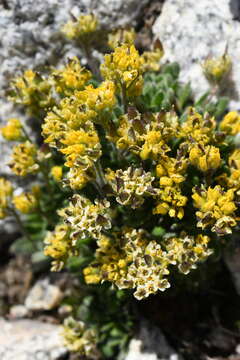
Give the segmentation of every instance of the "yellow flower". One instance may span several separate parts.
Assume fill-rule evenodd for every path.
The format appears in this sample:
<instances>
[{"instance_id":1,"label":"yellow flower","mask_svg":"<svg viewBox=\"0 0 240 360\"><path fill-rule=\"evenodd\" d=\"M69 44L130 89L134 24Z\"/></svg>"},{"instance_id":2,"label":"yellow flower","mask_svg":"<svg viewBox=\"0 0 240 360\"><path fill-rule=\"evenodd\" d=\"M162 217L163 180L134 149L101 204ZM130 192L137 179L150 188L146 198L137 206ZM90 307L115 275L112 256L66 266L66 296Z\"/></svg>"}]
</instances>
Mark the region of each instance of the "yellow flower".
<instances>
[{"instance_id":1,"label":"yellow flower","mask_svg":"<svg viewBox=\"0 0 240 360\"><path fill-rule=\"evenodd\" d=\"M2 127L1 130L2 135L6 140L11 141L15 141L20 140L23 138L22 125L19 119L13 118L11 119L9 119L5 127Z\"/></svg>"},{"instance_id":2,"label":"yellow flower","mask_svg":"<svg viewBox=\"0 0 240 360\"><path fill-rule=\"evenodd\" d=\"M235 135L240 132L240 117L239 113L235 111L231 111L226 115L220 123L220 129L230 135Z\"/></svg>"},{"instance_id":3,"label":"yellow flower","mask_svg":"<svg viewBox=\"0 0 240 360\"><path fill-rule=\"evenodd\" d=\"M155 208L153 210L153 214L159 214L164 215L169 214L170 217L176 217L180 219L182 219L184 215L184 209L183 209L186 204L188 200L186 196L182 195L181 190L178 186L170 186L166 185L168 186L162 186L157 197L157 204Z\"/></svg>"},{"instance_id":4,"label":"yellow flower","mask_svg":"<svg viewBox=\"0 0 240 360\"><path fill-rule=\"evenodd\" d=\"M153 51L147 51L142 54L142 57L144 61L143 67L143 71L145 72L150 71L159 71L160 69L160 60L164 54L163 50L158 48Z\"/></svg>"},{"instance_id":5,"label":"yellow flower","mask_svg":"<svg viewBox=\"0 0 240 360\"><path fill-rule=\"evenodd\" d=\"M80 166L84 169L86 169L92 165L101 155L101 147L98 136L97 132L93 130L88 132L81 130L76 131L72 130L72 131L67 132L65 136L61 141L64 147L61 150L62 153L66 155L67 160L65 164L67 167Z\"/></svg>"},{"instance_id":6,"label":"yellow flower","mask_svg":"<svg viewBox=\"0 0 240 360\"><path fill-rule=\"evenodd\" d=\"M108 35L108 45L113 49L123 44L130 44L128 45L134 44L134 43L136 36L135 30L132 28L128 28L130 29L119 29L113 32Z\"/></svg>"},{"instance_id":7,"label":"yellow flower","mask_svg":"<svg viewBox=\"0 0 240 360\"><path fill-rule=\"evenodd\" d=\"M203 116L196 112L194 108L190 108L187 119L182 124L179 132L178 137L186 138L187 144L191 145L193 140L199 144L204 145L209 144L210 141L212 141L215 133L216 126L216 122L214 118L209 116L207 113Z\"/></svg>"},{"instance_id":8,"label":"yellow flower","mask_svg":"<svg viewBox=\"0 0 240 360\"><path fill-rule=\"evenodd\" d=\"M121 169L117 170L114 175L111 171L108 171L107 177L110 184L116 196L116 201L121 204L126 206L127 205L131 206L134 209L140 207L144 203L145 197L157 195L158 190L153 187L152 183L154 179L150 172L146 172L141 168L136 168L130 167L124 171Z\"/></svg>"},{"instance_id":9,"label":"yellow flower","mask_svg":"<svg viewBox=\"0 0 240 360\"><path fill-rule=\"evenodd\" d=\"M198 220L197 226L203 229L209 226L212 226L211 230L215 232L219 235L223 235L228 234L232 232L231 227L236 226L235 216L234 211L237 209L234 202L234 190L232 189L225 191L221 188L222 187L218 185L213 188L210 187L206 190L203 186L199 189L200 188L194 188L192 197L194 201L194 206L199 209L196 213Z\"/></svg>"},{"instance_id":10,"label":"yellow flower","mask_svg":"<svg viewBox=\"0 0 240 360\"><path fill-rule=\"evenodd\" d=\"M77 321L70 317L64 320L62 335L64 339L64 345L68 348L70 352L75 352L82 357L91 360L95 360L100 359L100 355L97 349L97 334L95 329L88 328L82 321Z\"/></svg>"},{"instance_id":11,"label":"yellow flower","mask_svg":"<svg viewBox=\"0 0 240 360\"><path fill-rule=\"evenodd\" d=\"M98 27L98 21L94 14L88 14L86 15L81 15L74 21L70 21L65 24L62 29L62 31L68 39L72 40L73 39L85 40L90 36L96 32Z\"/></svg>"},{"instance_id":12,"label":"yellow flower","mask_svg":"<svg viewBox=\"0 0 240 360\"><path fill-rule=\"evenodd\" d=\"M49 81L45 79L38 73L31 70L26 70L22 76L17 78L12 81L11 86L11 92L10 99L16 103L27 106L30 113L36 115L34 116L41 114L42 110L48 108L54 104L54 100L51 94L51 85Z\"/></svg>"},{"instance_id":13,"label":"yellow flower","mask_svg":"<svg viewBox=\"0 0 240 360\"><path fill-rule=\"evenodd\" d=\"M192 147L190 151L189 156L190 163L198 168L202 171L205 172L209 170L216 170L221 164L221 159L219 149L213 146L211 146L201 147L196 145Z\"/></svg>"},{"instance_id":14,"label":"yellow flower","mask_svg":"<svg viewBox=\"0 0 240 360\"><path fill-rule=\"evenodd\" d=\"M27 214L31 212L36 209L38 202L36 197L31 193L21 193L23 194L13 196L13 200L12 201L16 209L22 213Z\"/></svg>"},{"instance_id":15,"label":"yellow flower","mask_svg":"<svg viewBox=\"0 0 240 360\"><path fill-rule=\"evenodd\" d=\"M185 179L185 175L188 163L187 159L181 156L180 156L176 158L172 158L166 155L162 155L160 159L160 163L157 165L156 170L156 175L161 178L160 179L160 185L163 186L171 186L174 184L178 184L184 181Z\"/></svg>"},{"instance_id":16,"label":"yellow flower","mask_svg":"<svg viewBox=\"0 0 240 360\"><path fill-rule=\"evenodd\" d=\"M48 233L44 241L46 245L44 249L44 254L53 258L54 260L52 263L52 270L56 271L61 270L66 261L69 257L77 254L79 252L74 247L74 245L70 236L71 229L68 225L64 224L60 224L55 226L54 232L48 232Z\"/></svg>"},{"instance_id":17,"label":"yellow flower","mask_svg":"<svg viewBox=\"0 0 240 360\"><path fill-rule=\"evenodd\" d=\"M151 159L157 160L160 154L164 153L165 152L169 149L162 137L162 135L160 131L153 130L148 132L147 133L144 137L145 142L144 143L142 147L142 149L140 153L140 157L144 160L148 158L153 158Z\"/></svg>"},{"instance_id":18,"label":"yellow flower","mask_svg":"<svg viewBox=\"0 0 240 360\"><path fill-rule=\"evenodd\" d=\"M231 69L232 65L232 62L230 57L226 54L224 54L224 55L217 58L210 58L206 59L204 63L202 65L204 73L206 77L210 82L214 82L218 83L222 81L229 73Z\"/></svg>"},{"instance_id":19,"label":"yellow flower","mask_svg":"<svg viewBox=\"0 0 240 360\"><path fill-rule=\"evenodd\" d=\"M28 141L25 141L27 142L17 145L13 148L12 159L9 164L9 166L14 173L19 176L26 176L27 174L34 173L39 170L39 166L37 163L37 150L36 146Z\"/></svg>"},{"instance_id":20,"label":"yellow flower","mask_svg":"<svg viewBox=\"0 0 240 360\"><path fill-rule=\"evenodd\" d=\"M104 58L104 62L100 68L102 75L105 79L114 81L117 86L119 91L123 86L128 96L137 96L141 94L143 83L142 75L143 69L142 71L143 60L134 46L134 45L123 44L123 45L116 48L112 54L107 54Z\"/></svg>"},{"instance_id":21,"label":"yellow flower","mask_svg":"<svg viewBox=\"0 0 240 360\"><path fill-rule=\"evenodd\" d=\"M102 230L107 230L111 228L111 219L109 210L110 204L106 199L100 200L95 200L95 204L85 197L75 194L72 198L69 206L58 211L58 213L69 226L71 226L72 231L71 238L75 239L83 237L89 237L98 238Z\"/></svg>"},{"instance_id":22,"label":"yellow flower","mask_svg":"<svg viewBox=\"0 0 240 360\"><path fill-rule=\"evenodd\" d=\"M69 185L72 189L76 189L79 190L83 188L88 182L94 179L94 177L91 170L93 169L89 168L87 171L82 169L82 167L76 166L73 167L72 166L67 174L67 179L64 179L64 183L65 185Z\"/></svg>"},{"instance_id":23,"label":"yellow flower","mask_svg":"<svg viewBox=\"0 0 240 360\"><path fill-rule=\"evenodd\" d=\"M0 177L0 219L1 219L5 218L8 214L8 208L10 201L12 197L13 189L12 184L7 180L2 177Z\"/></svg>"},{"instance_id":24,"label":"yellow flower","mask_svg":"<svg viewBox=\"0 0 240 360\"><path fill-rule=\"evenodd\" d=\"M92 77L91 72L86 69L82 67L78 58L76 57L71 58L73 59L69 59L67 64L64 68L57 70L56 68L52 73L52 79L55 90L59 93L64 96L68 96L72 95L75 90L83 90L86 84Z\"/></svg>"},{"instance_id":25,"label":"yellow flower","mask_svg":"<svg viewBox=\"0 0 240 360\"><path fill-rule=\"evenodd\" d=\"M62 178L63 173L62 168L62 166L53 166L51 169L51 174L56 181L60 181Z\"/></svg>"}]
</instances>

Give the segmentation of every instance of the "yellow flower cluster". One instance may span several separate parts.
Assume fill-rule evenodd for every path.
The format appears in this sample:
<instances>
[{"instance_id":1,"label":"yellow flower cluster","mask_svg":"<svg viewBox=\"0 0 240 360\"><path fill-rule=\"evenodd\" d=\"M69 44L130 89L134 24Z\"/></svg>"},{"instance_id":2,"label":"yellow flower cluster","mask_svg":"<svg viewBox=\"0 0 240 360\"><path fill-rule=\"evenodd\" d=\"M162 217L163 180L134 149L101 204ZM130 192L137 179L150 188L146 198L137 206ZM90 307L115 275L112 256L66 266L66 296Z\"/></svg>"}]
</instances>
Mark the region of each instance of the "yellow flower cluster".
<instances>
[{"instance_id":1,"label":"yellow flower cluster","mask_svg":"<svg viewBox=\"0 0 240 360\"><path fill-rule=\"evenodd\" d=\"M158 48L154 49L156 50L150 51L145 51L142 55L143 60L144 60L143 66L143 70L144 72L151 71L156 72L160 70L160 61L164 54L163 50Z\"/></svg>"},{"instance_id":2,"label":"yellow flower cluster","mask_svg":"<svg viewBox=\"0 0 240 360\"><path fill-rule=\"evenodd\" d=\"M116 85L119 90L123 90L126 94L126 96L135 96L140 95L142 91L143 81L142 75L143 58L139 54L134 45L123 44L115 49L113 53L105 55L103 63L100 68L103 78L113 81Z\"/></svg>"},{"instance_id":3,"label":"yellow flower cluster","mask_svg":"<svg viewBox=\"0 0 240 360\"><path fill-rule=\"evenodd\" d=\"M240 115L239 113L235 111L232 111L225 115L225 116L221 122L220 125L220 129L230 135L235 135L239 133L240 131Z\"/></svg>"},{"instance_id":4,"label":"yellow flower cluster","mask_svg":"<svg viewBox=\"0 0 240 360\"><path fill-rule=\"evenodd\" d=\"M221 159L220 155L219 148L213 146L209 146L209 145L205 147L198 145L196 145L191 148L189 155L189 159L191 164L195 166L200 170L204 172L211 170L216 170L221 164Z\"/></svg>"},{"instance_id":5,"label":"yellow flower cluster","mask_svg":"<svg viewBox=\"0 0 240 360\"><path fill-rule=\"evenodd\" d=\"M150 238L148 233L142 229L126 229L120 234L113 234L113 237L101 236L98 241L98 248L96 252L96 260L88 267L84 269L84 275L87 283L97 283L101 281L109 281L115 284L121 289L128 288L135 289L134 296L139 300L145 298L159 290L163 291L170 287L167 277L170 274L170 265L177 265L179 271L186 274L192 269L196 268L197 263L206 259L212 252L208 247L209 237L200 235L195 238L189 236L183 235L179 238L172 237L167 239L160 244Z\"/></svg>"},{"instance_id":6,"label":"yellow flower cluster","mask_svg":"<svg viewBox=\"0 0 240 360\"><path fill-rule=\"evenodd\" d=\"M45 246L44 250L44 254L53 258L54 260L52 263L52 270L57 271L61 270L66 262L68 258L78 253L75 247L74 249L72 238L70 238L71 228L66 224L60 224L55 227L54 231L48 233L44 240Z\"/></svg>"},{"instance_id":7,"label":"yellow flower cluster","mask_svg":"<svg viewBox=\"0 0 240 360\"><path fill-rule=\"evenodd\" d=\"M62 31L67 38L71 40L75 39L76 40L80 40L85 41L97 31L98 27L98 21L94 14L88 14L86 15L80 15L78 18L68 22L63 26Z\"/></svg>"},{"instance_id":8,"label":"yellow flower cluster","mask_svg":"<svg viewBox=\"0 0 240 360\"><path fill-rule=\"evenodd\" d=\"M203 146L209 144L210 142L214 142L214 139L216 127L216 122L214 118L215 117L211 117L206 113L202 115L198 113L192 108L189 111L186 121L182 122L178 137L186 139L185 140L184 146L186 143L189 147L197 143Z\"/></svg>"},{"instance_id":9,"label":"yellow flower cluster","mask_svg":"<svg viewBox=\"0 0 240 360\"><path fill-rule=\"evenodd\" d=\"M70 317L64 320L62 335L64 339L64 344L70 351L78 353L81 357L85 357L90 360L95 360L100 359L100 355L98 351L96 346L97 340L97 334L94 329L86 328L86 326L83 322L74 320L74 319Z\"/></svg>"},{"instance_id":10,"label":"yellow flower cluster","mask_svg":"<svg viewBox=\"0 0 240 360\"><path fill-rule=\"evenodd\" d=\"M28 141L25 142L14 146L12 155L12 159L9 164L9 166L14 174L18 175L19 176L25 176L28 174L34 173L39 170L39 166L37 162L37 150L36 146Z\"/></svg>"},{"instance_id":11,"label":"yellow flower cluster","mask_svg":"<svg viewBox=\"0 0 240 360\"><path fill-rule=\"evenodd\" d=\"M115 102L114 83L106 81L101 84L97 89L91 85L87 86L83 91L75 91L73 96L64 98L60 103L58 108L54 107L52 111L48 113L42 128L42 133L45 138L45 142L53 147L57 147L66 157L66 166L71 168L67 176L67 181L72 188L81 188L88 180L92 178L92 174L84 174L84 172L91 168L101 155L101 146L98 135L93 122L100 123L102 118L104 122L104 111L110 109L114 106Z\"/></svg>"},{"instance_id":12,"label":"yellow flower cluster","mask_svg":"<svg viewBox=\"0 0 240 360\"><path fill-rule=\"evenodd\" d=\"M62 209L57 212L63 219L65 223L70 225L72 229L72 232L70 236L73 239L84 237L90 237L97 238L102 230L107 230L111 228L111 220L109 208L111 204L106 200L95 200L95 203L93 203L88 199L80 195L74 195L72 198L68 207Z\"/></svg>"},{"instance_id":13,"label":"yellow flower cluster","mask_svg":"<svg viewBox=\"0 0 240 360\"><path fill-rule=\"evenodd\" d=\"M210 82L217 83L221 82L229 73L231 69L232 66L232 62L230 57L226 54L224 54L224 55L217 58L210 58L206 59L202 66L203 68L204 73L206 77Z\"/></svg>"},{"instance_id":14,"label":"yellow flower cluster","mask_svg":"<svg viewBox=\"0 0 240 360\"><path fill-rule=\"evenodd\" d=\"M1 133L4 138L9 141L17 141L22 139L24 135L23 134L22 129L22 125L19 119L15 118L10 118L5 126L1 128Z\"/></svg>"},{"instance_id":15,"label":"yellow flower cluster","mask_svg":"<svg viewBox=\"0 0 240 360\"><path fill-rule=\"evenodd\" d=\"M24 72L23 76L19 77L12 81L11 86L12 90L10 94L10 98L14 103L25 105L30 113L35 115L54 104L54 100L51 94L51 85L49 81L45 79L38 73L31 70L28 70Z\"/></svg>"},{"instance_id":16,"label":"yellow flower cluster","mask_svg":"<svg viewBox=\"0 0 240 360\"><path fill-rule=\"evenodd\" d=\"M20 212L24 214L28 214L36 209L38 205L38 200L36 196L32 193L22 193L19 195L14 195L12 201L16 209Z\"/></svg>"},{"instance_id":17,"label":"yellow flower cluster","mask_svg":"<svg viewBox=\"0 0 240 360\"><path fill-rule=\"evenodd\" d=\"M8 208L12 197L13 189L12 184L7 180L1 177L0 178L0 219L1 219L5 218L8 214Z\"/></svg>"},{"instance_id":18,"label":"yellow flower cluster","mask_svg":"<svg viewBox=\"0 0 240 360\"><path fill-rule=\"evenodd\" d=\"M240 149L235 149L230 155L228 159L228 163L230 171L230 175L225 173L223 174L218 177L219 182L224 186L229 189L233 189L235 190L237 195L239 195L240 185L240 180L239 182L240 176Z\"/></svg>"},{"instance_id":19,"label":"yellow flower cluster","mask_svg":"<svg viewBox=\"0 0 240 360\"><path fill-rule=\"evenodd\" d=\"M119 126L116 133L113 137L108 138L117 144L115 145L120 149L129 150L134 153L139 155L144 160L148 159L157 160L161 158L163 154L169 151L170 149L167 143L170 139L176 135L179 126L178 119L175 113L173 112L154 114L147 114L143 116L134 108L132 108L127 115L122 116L119 120Z\"/></svg>"},{"instance_id":20,"label":"yellow flower cluster","mask_svg":"<svg viewBox=\"0 0 240 360\"><path fill-rule=\"evenodd\" d=\"M58 182L62 179L63 173L62 166L53 166L51 169L51 174L56 181Z\"/></svg>"},{"instance_id":21,"label":"yellow flower cluster","mask_svg":"<svg viewBox=\"0 0 240 360\"><path fill-rule=\"evenodd\" d=\"M128 28L130 29L119 29L113 32L108 35L108 45L113 49L124 44L130 44L128 45L134 44L134 43L136 36L135 30L132 28Z\"/></svg>"},{"instance_id":22,"label":"yellow flower cluster","mask_svg":"<svg viewBox=\"0 0 240 360\"><path fill-rule=\"evenodd\" d=\"M231 227L236 226L235 214L234 213L237 208L234 202L234 190L230 189L226 191L223 190L220 185L216 185L214 188L208 187L206 190L202 184L201 188L194 187L192 197L194 201L194 206L199 209L196 214L198 221L197 226L203 229L207 227L211 226L211 230L215 232L219 235L223 235L228 234L232 232Z\"/></svg>"},{"instance_id":23,"label":"yellow flower cluster","mask_svg":"<svg viewBox=\"0 0 240 360\"><path fill-rule=\"evenodd\" d=\"M77 90L83 90L88 81L91 79L92 75L86 68L82 67L78 58L74 57L69 59L67 65L61 69L57 69L52 72L52 79L54 88L56 92L63 96L70 96Z\"/></svg>"},{"instance_id":24,"label":"yellow flower cluster","mask_svg":"<svg viewBox=\"0 0 240 360\"><path fill-rule=\"evenodd\" d=\"M159 189L155 189L152 185L154 178L150 172L146 172L141 168L136 168L130 167L124 171L121 169L117 170L115 173L110 170L106 177L109 181L110 186L111 186L116 197L117 202L123 205L129 205L134 209L140 207L144 203L145 197L157 195Z\"/></svg>"}]
</instances>

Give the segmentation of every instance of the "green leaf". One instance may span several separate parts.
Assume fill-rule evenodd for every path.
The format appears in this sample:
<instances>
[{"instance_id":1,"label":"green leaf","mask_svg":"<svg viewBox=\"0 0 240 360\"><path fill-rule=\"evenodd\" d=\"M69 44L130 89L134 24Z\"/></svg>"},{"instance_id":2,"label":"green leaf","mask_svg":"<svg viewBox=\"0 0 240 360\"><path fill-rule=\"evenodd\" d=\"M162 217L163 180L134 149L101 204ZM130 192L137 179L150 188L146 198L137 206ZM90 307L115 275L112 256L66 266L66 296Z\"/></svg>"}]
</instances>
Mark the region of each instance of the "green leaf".
<instances>
[{"instance_id":1,"label":"green leaf","mask_svg":"<svg viewBox=\"0 0 240 360\"><path fill-rule=\"evenodd\" d=\"M162 237L165 233L166 232L165 229L160 226L156 226L158 227L154 227L152 231L152 235L158 237Z\"/></svg>"},{"instance_id":2,"label":"green leaf","mask_svg":"<svg viewBox=\"0 0 240 360\"><path fill-rule=\"evenodd\" d=\"M216 109L214 113L214 116L217 118L222 116L225 112L226 111L229 104L229 98L225 97L221 97L217 103L216 105Z\"/></svg>"},{"instance_id":3,"label":"green leaf","mask_svg":"<svg viewBox=\"0 0 240 360\"><path fill-rule=\"evenodd\" d=\"M180 110L182 110L188 100L191 98L192 92L191 88L189 83L179 89L178 94L178 106Z\"/></svg>"},{"instance_id":4,"label":"green leaf","mask_svg":"<svg viewBox=\"0 0 240 360\"><path fill-rule=\"evenodd\" d=\"M163 99L164 99L164 95L160 90L153 99L152 104L154 106L161 107Z\"/></svg>"}]
</instances>

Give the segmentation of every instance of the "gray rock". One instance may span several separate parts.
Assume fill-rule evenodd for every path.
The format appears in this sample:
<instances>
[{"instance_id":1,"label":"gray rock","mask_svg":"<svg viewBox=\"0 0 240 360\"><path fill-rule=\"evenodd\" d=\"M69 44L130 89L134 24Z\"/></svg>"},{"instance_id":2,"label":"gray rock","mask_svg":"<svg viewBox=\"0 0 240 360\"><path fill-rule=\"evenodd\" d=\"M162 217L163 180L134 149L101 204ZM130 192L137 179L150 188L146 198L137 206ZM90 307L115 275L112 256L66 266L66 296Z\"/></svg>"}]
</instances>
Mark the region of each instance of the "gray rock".
<instances>
[{"instance_id":1,"label":"gray rock","mask_svg":"<svg viewBox=\"0 0 240 360\"><path fill-rule=\"evenodd\" d=\"M2 89L6 88L10 79L26 68L38 68L49 64L54 65L72 55L80 55L79 49L72 44L64 40L60 30L63 24L69 20L71 13L77 16L81 10L92 11L99 17L101 23L107 28L120 25L132 24L148 1L144 0L52 0L45 1L37 0L6 0L8 7L0 5L0 61L1 65L0 74L0 80Z\"/></svg>"},{"instance_id":2,"label":"gray rock","mask_svg":"<svg viewBox=\"0 0 240 360\"><path fill-rule=\"evenodd\" d=\"M161 330L151 324L151 325L145 321L142 321L140 325L140 330L138 336L130 341L128 353L127 354L125 360L180 360L182 359L176 352L168 343L164 335Z\"/></svg>"},{"instance_id":3,"label":"gray rock","mask_svg":"<svg viewBox=\"0 0 240 360\"><path fill-rule=\"evenodd\" d=\"M29 292L29 293L25 301L25 305L28 310L40 311L43 310L49 310L53 309L59 305L62 299L63 295L62 291L56 286L52 284L50 284L48 279L43 279L45 280L39 280L33 287Z\"/></svg>"},{"instance_id":4,"label":"gray rock","mask_svg":"<svg viewBox=\"0 0 240 360\"><path fill-rule=\"evenodd\" d=\"M62 344L62 339L59 333L60 326L55 325L33 320L23 320L7 321L1 318L0 319L0 325L1 329L0 338L0 360L59 360L67 355L67 349Z\"/></svg>"},{"instance_id":5,"label":"gray rock","mask_svg":"<svg viewBox=\"0 0 240 360\"><path fill-rule=\"evenodd\" d=\"M18 319L22 318L25 318L28 314L28 309L23 305L15 305L10 308L10 318L15 319L20 318Z\"/></svg>"},{"instance_id":6,"label":"gray rock","mask_svg":"<svg viewBox=\"0 0 240 360\"><path fill-rule=\"evenodd\" d=\"M231 57L233 62L232 77L233 82L229 84L226 90L226 95L230 95L232 109L240 109L239 97L240 91L240 64L239 60L240 44L240 32L239 13L239 0L203 0L199 1L191 0L165 0L161 14L154 24L153 29L155 36L160 38L165 49L165 59L172 61L177 61L181 67L181 79L185 82L190 81L197 96L209 89L208 83L203 75L201 64L207 56L221 56L224 52L227 44L228 46L228 52Z\"/></svg>"}]
</instances>

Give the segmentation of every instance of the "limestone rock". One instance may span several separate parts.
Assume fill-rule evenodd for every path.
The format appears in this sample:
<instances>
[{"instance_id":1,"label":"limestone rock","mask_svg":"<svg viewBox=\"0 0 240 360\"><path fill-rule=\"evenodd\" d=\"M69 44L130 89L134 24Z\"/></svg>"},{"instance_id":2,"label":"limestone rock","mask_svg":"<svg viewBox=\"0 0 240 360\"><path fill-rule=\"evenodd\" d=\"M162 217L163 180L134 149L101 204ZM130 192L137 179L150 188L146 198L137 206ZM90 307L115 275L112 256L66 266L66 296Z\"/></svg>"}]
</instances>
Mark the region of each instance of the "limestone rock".
<instances>
[{"instance_id":1,"label":"limestone rock","mask_svg":"<svg viewBox=\"0 0 240 360\"><path fill-rule=\"evenodd\" d=\"M28 309L23 305L15 305L10 308L10 318L15 319L19 318L23 318L27 316L28 314Z\"/></svg>"},{"instance_id":2,"label":"limestone rock","mask_svg":"<svg viewBox=\"0 0 240 360\"><path fill-rule=\"evenodd\" d=\"M11 77L16 75L26 68L38 68L47 65L54 65L72 55L79 55L79 49L72 44L65 40L61 33L61 28L64 23L70 19L70 12L76 16L83 10L88 12L93 11L99 18L101 23L107 28L120 25L132 24L148 0L50 0L46 1L36 0L6 0L0 4L0 61L1 65L0 76L1 87L6 88Z\"/></svg>"},{"instance_id":3,"label":"limestone rock","mask_svg":"<svg viewBox=\"0 0 240 360\"><path fill-rule=\"evenodd\" d=\"M61 290L56 286L52 284L50 284L48 279L43 279L45 280L39 280L33 287L29 292L29 293L25 301L25 305L27 309L36 311L45 310L49 310L53 309L58 306L61 300L62 300L63 294Z\"/></svg>"},{"instance_id":4,"label":"limestone rock","mask_svg":"<svg viewBox=\"0 0 240 360\"><path fill-rule=\"evenodd\" d=\"M63 357L67 355L67 349L62 346L62 339L59 333L60 326L39 322L41 321L29 320L23 320L7 321L1 318L0 319L0 326L1 330L0 337L0 360L58 360L63 359Z\"/></svg>"},{"instance_id":5,"label":"limestone rock","mask_svg":"<svg viewBox=\"0 0 240 360\"><path fill-rule=\"evenodd\" d=\"M181 67L181 79L185 82L190 81L196 95L198 96L209 89L208 83L205 78L200 65L207 56L221 56L224 52L227 45L228 47L228 52L231 57L233 62L232 79L231 83L226 86L225 94L231 97L231 108L240 109L239 94L240 96L240 64L239 60L240 44L239 0L203 0L199 1L191 0L165 0L161 14L154 24L153 29L155 36L160 38L163 44L165 51L165 59L172 61L177 61Z\"/></svg>"}]
</instances>

